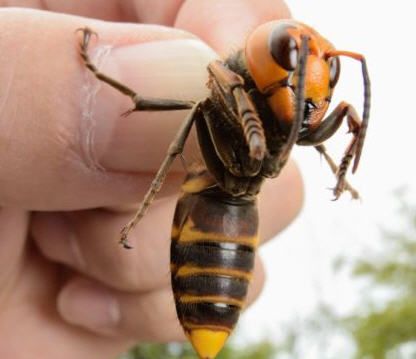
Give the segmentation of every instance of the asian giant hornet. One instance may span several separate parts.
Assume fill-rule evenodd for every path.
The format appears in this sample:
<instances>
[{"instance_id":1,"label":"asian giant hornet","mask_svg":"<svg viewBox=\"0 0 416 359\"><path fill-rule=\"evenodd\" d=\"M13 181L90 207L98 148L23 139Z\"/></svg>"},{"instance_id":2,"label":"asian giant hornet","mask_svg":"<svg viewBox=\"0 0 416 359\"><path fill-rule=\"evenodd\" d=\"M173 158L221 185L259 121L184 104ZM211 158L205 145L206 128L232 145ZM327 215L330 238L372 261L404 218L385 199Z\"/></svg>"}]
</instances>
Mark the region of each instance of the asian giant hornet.
<instances>
[{"instance_id":1,"label":"asian giant hornet","mask_svg":"<svg viewBox=\"0 0 416 359\"><path fill-rule=\"evenodd\" d=\"M182 187L182 195L177 204L173 222L171 249L171 278L177 313L182 327L201 359L213 359L221 349L237 321L245 299L253 268L255 251L258 243L258 217L256 199L264 179L278 176L286 162L294 144L313 146L322 154L335 174L337 181L333 191L336 200L344 190L349 190L354 197L359 196L345 179L350 163L354 159L352 171L357 171L369 119L370 99L370 83L365 58L360 54L338 50L312 28L291 19L262 24L248 37L245 48L231 55L224 61L214 61L208 65L210 96L198 102L142 97L126 86L100 72L90 60L87 50L93 31L88 28L81 29L83 36L80 45L80 54L87 68L99 79L131 98L135 106L124 114L136 111L167 111L191 109L171 144L167 154L134 218L122 229L120 242L126 248L131 248L127 241L128 234L144 215L161 186L174 159L181 154L192 126L196 126L198 140L205 164L202 168L189 173ZM364 84L364 101L362 121L351 104L342 102L324 119L340 74L340 55L361 61ZM345 118L352 137L338 168L322 143L337 131Z\"/></svg>"}]
</instances>

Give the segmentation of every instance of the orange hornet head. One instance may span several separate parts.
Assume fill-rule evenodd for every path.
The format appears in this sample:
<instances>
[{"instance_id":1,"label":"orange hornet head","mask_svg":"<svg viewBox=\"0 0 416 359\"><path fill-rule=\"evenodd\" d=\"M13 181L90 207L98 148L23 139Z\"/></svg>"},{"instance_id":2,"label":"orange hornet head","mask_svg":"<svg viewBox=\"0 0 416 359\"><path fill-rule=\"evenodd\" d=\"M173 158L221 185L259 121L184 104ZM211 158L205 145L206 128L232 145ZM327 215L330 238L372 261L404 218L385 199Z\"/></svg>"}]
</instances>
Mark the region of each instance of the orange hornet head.
<instances>
[{"instance_id":1,"label":"orange hornet head","mask_svg":"<svg viewBox=\"0 0 416 359\"><path fill-rule=\"evenodd\" d=\"M267 101L279 124L283 129L288 130L296 117L295 93L298 77L296 72L302 35L308 37L309 52L306 64L305 93L305 114L300 135L305 131L311 131L318 127L322 120L331 100L333 90L338 80L340 71L340 62L338 57L328 55L334 50L334 46L309 26L292 20L281 20L267 23L260 26L249 36L246 43L245 54L247 68L259 91L267 97Z\"/></svg>"}]
</instances>

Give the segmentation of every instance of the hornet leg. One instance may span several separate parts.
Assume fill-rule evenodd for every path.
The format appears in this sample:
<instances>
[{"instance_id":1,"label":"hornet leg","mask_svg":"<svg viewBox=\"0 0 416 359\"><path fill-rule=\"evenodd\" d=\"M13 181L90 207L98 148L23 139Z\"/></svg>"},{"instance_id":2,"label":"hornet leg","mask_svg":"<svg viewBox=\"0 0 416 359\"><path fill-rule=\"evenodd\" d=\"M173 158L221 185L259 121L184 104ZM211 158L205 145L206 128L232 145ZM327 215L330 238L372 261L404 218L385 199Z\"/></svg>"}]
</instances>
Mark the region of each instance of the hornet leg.
<instances>
[{"instance_id":1,"label":"hornet leg","mask_svg":"<svg viewBox=\"0 0 416 359\"><path fill-rule=\"evenodd\" d=\"M76 30L82 32L82 38L80 44L80 54L86 67L94 74L96 78L116 89L125 95L129 96L132 100L134 104L134 107L125 112L122 116L126 116L135 111L166 111L190 109L194 106L195 102L191 101L188 101L165 99L147 98L139 96L136 92L125 85L110 77L100 72L96 66L92 63L88 54L88 47L92 36L97 34L87 27Z\"/></svg>"},{"instance_id":2,"label":"hornet leg","mask_svg":"<svg viewBox=\"0 0 416 359\"><path fill-rule=\"evenodd\" d=\"M324 158L330 167L332 171L336 176L337 174L339 169L335 162L327 152L325 146L323 144L315 146L315 148ZM349 184L348 181L345 181L345 189L350 192L351 195L353 199L359 199L360 197L358 191Z\"/></svg>"},{"instance_id":3,"label":"hornet leg","mask_svg":"<svg viewBox=\"0 0 416 359\"><path fill-rule=\"evenodd\" d=\"M144 216L148 208L154 199L155 195L159 192L165 179L171 165L176 157L177 156L182 154L184 146L194 121L196 112L199 111L199 103L197 103L184 121L181 126L174 139L170 145L167 154L150 186L141 203L139 208L133 218L125 225L121 231L120 243L127 249L131 248L127 240L129 233Z\"/></svg>"},{"instance_id":4,"label":"hornet leg","mask_svg":"<svg viewBox=\"0 0 416 359\"><path fill-rule=\"evenodd\" d=\"M346 117L349 131L353 136L342 158L336 174L337 182L333 190L334 195L334 199L338 199L341 194L346 188L346 174L352 159L357 155L358 143L360 141L362 128L361 119L353 106L345 102L341 102L334 110L319 126L319 127L307 136L302 138L298 142L299 145L312 145L316 147L320 145L334 134L340 126ZM323 154L319 148L316 149Z\"/></svg>"}]
</instances>

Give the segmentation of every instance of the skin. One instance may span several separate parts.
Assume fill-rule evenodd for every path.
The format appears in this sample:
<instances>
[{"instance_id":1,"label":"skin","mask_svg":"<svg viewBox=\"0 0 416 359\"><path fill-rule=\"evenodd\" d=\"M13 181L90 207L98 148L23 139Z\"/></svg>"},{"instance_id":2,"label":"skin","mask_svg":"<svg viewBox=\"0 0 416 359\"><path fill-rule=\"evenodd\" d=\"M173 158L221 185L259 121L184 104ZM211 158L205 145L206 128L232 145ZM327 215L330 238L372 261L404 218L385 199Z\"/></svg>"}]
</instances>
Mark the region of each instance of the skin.
<instances>
[{"instance_id":1,"label":"skin","mask_svg":"<svg viewBox=\"0 0 416 359\"><path fill-rule=\"evenodd\" d=\"M123 120L119 115L131 106L128 99L90 77L78 56L75 29L88 25L99 33L99 43L94 39L92 46L97 61L105 60L102 69L146 96L197 99L206 95L206 64L216 56L204 42L223 55L243 45L247 33L263 21L290 16L287 7L280 1L223 0L153 1L27 1L0 1L1 6L25 6L49 11L0 8L0 23L3 29L0 41L0 185L0 358L113 358L135 343L143 341L163 342L184 339L175 314L169 279L169 244L171 220L184 171L178 160L157 199L130 239L135 249L127 251L117 245L118 232L131 217L135 208L148 187L185 112L148 114L136 113ZM277 179L267 181L260 196L261 236L264 242L289 225L300 209L303 197L302 182L297 168L291 161ZM258 296L264 281L264 273L259 259L249 297L250 303ZM198 156L195 140L191 138L184 156L188 163ZM169 27L135 24L138 22L163 24ZM112 51L105 52L108 44L113 44Z\"/></svg>"}]
</instances>

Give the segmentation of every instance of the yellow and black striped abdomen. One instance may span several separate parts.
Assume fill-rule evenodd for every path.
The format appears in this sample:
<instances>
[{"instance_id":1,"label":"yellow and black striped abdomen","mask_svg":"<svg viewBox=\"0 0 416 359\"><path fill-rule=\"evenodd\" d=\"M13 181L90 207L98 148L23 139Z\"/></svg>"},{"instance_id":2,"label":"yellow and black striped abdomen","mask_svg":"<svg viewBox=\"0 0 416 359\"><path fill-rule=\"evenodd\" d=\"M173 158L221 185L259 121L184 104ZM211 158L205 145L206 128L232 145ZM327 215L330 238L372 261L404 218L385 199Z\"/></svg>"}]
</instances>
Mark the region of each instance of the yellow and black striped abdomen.
<instances>
[{"instance_id":1,"label":"yellow and black striped abdomen","mask_svg":"<svg viewBox=\"0 0 416 359\"><path fill-rule=\"evenodd\" d=\"M185 193L178 203L173 224L171 251L172 284L178 317L187 335L202 358L214 358L216 349L220 349L238 320L239 314L244 305L248 287L252 274L258 237L258 218L256 202L253 198L234 198L218 189L196 193Z\"/></svg>"}]
</instances>

